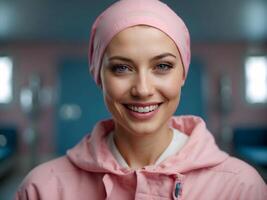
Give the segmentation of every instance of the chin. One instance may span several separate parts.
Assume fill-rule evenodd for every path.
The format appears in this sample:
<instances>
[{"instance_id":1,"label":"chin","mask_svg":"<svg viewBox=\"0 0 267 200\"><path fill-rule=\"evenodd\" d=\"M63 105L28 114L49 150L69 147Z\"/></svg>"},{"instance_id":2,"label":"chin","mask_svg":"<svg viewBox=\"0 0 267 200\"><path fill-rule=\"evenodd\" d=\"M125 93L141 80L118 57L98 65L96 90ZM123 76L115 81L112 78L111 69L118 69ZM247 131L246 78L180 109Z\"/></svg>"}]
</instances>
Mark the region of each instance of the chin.
<instances>
[{"instance_id":1,"label":"chin","mask_svg":"<svg viewBox=\"0 0 267 200\"><path fill-rule=\"evenodd\" d=\"M158 131L167 127L167 123L169 119L168 117L167 119L161 120L155 119L148 121L141 121L123 120L118 124L118 128L122 128L124 132L128 132L136 136L144 136L150 134L156 133Z\"/></svg>"}]
</instances>

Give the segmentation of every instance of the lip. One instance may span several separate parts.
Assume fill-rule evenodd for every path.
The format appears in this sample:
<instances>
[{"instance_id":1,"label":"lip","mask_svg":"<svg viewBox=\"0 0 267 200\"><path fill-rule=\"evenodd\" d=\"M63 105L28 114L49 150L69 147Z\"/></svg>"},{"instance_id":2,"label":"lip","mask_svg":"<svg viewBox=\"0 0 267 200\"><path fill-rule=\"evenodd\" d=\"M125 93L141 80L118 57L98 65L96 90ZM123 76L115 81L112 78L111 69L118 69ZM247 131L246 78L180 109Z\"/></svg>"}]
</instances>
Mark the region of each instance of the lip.
<instances>
[{"instance_id":1,"label":"lip","mask_svg":"<svg viewBox=\"0 0 267 200\"><path fill-rule=\"evenodd\" d=\"M131 103L124 103L123 105L127 106L125 105L131 105L141 107L151 106L155 105L159 105L159 107L161 103L162 105L162 102L154 102L142 103L138 103L132 102L134 103L129 102Z\"/></svg>"},{"instance_id":2,"label":"lip","mask_svg":"<svg viewBox=\"0 0 267 200\"><path fill-rule=\"evenodd\" d=\"M147 103L131 103L123 104L125 108L127 114L131 117L136 120L148 120L154 117L159 110L162 103L161 101L161 103L155 102L151 102ZM127 109L127 105L130 105L143 107L155 105L159 105L157 109L147 113L140 113L133 111L128 108Z\"/></svg>"}]
</instances>

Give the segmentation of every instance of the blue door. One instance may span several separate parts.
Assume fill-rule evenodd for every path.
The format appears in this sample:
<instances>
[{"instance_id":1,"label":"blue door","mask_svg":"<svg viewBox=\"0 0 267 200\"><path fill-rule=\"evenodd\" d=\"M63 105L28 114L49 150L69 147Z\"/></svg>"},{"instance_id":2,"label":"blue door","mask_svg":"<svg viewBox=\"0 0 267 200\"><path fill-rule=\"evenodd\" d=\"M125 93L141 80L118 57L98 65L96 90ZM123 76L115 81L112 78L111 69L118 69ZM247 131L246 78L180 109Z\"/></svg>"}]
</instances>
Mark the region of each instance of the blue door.
<instances>
[{"instance_id":1,"label":"blue door","mask_svg":"<svg viewBox=\"0 0 267 200\"><path fill-rule=\"evenodd\" d=\"M80 141L81 138L91 131L96 122L102 119L110 117L105 107L102 96L102 92L96 85L91 77L89 73L88 66L86 58L84 59L67 59L60 63L58 73L59 77L58 90L58 97L56 124L56 128L57 132L56 137L56 149L58 154L64 154L66 150L70 148Z\"/></svg>"},{"instance_id":2,"label":"blue door","mask_svg":"<svg viewBox=\"0 0 267 200\"><path fill-rule=\"evenodd\" d=\"M179 105L176 112L177 115L184 114L190 114L200 116L205 119L206 118L205 107L204 94L208 91L205 91L204 83L205 83L204 77L205 77L202 63L199 59L193 58L191 62L188 75L185 84L182 89L181 96L180 104Z\"/></svg>"},{"instance_id":3,"label":"blue door","mask_svg":"<svg viewBox=\"0 0 267 200\"><path fill-rule=\"evenodd\" d=\"M89 74L87 60L85 59L66 59L60 64L58 73L59 77L58 99L56 123L57 130L56 141L57 154L65 154L66 150L78 143L83 136L91 131L97 121L110 117L110 116L104 104L101 90L96 85ZM187 78L186 83L182 89L181 101L176 112L176 115L183 114L193 114L205 117L203 95L202 87L203 79L202 64L196 60L193 60L190 66L190 70Z\"/></svg>"}]
</instances>

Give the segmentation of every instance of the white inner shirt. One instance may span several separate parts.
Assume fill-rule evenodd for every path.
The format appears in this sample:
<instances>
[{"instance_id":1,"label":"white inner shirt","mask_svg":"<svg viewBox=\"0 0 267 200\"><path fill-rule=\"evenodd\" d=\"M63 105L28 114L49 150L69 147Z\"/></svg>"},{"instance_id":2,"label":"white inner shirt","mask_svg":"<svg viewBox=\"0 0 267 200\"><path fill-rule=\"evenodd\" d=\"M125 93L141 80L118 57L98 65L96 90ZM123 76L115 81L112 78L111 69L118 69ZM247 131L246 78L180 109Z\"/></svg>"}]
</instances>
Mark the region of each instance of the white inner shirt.
<instances>
[{"instance_id":1,"label":"white inner shirt","mask_svg":"<svg viewBox=\"0 0 267 200\"><path fill-rule=\"evenodd\" d=\"M179 152L180 150L188 140L188 136L184 133L183 133L176 129L172 128L173 134L172 140L168 146L160 156L157 160L154 165L157 165L170 156L175 154ZM114 134L113 130L108 136L107 139L107 144L110 150L117 161L122 167L126 168L130 168L124 158L123 158L116 145L113 138Z\"/></svg>"}]
</instances>

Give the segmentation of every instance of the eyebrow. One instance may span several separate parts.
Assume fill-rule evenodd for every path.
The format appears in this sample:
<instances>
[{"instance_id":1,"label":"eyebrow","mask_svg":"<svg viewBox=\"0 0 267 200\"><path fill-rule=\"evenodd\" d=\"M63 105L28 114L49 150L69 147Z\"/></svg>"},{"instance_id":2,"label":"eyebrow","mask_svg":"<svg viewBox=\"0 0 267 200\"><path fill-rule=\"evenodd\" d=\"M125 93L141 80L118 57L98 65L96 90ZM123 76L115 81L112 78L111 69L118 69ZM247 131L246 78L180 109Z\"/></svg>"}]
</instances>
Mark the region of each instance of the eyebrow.
<instances>
[{"instance_id":1,"label":"eyebrow","mask_svg":"<svg viewBox=\"0 0 267 200\"><path fill-rule=\"evenodd\" d=\"M171 53L167 53L169 52L165 53L164 53L156 56L151 59L152 60L157 60L167 57L171 56L169 57L177 58L176 56ZM113 56L108 59L110 61L115 60L119 60L127 62L132 62L132 60L128 58L121 56Z\"/></svg>"}]
</instances>

